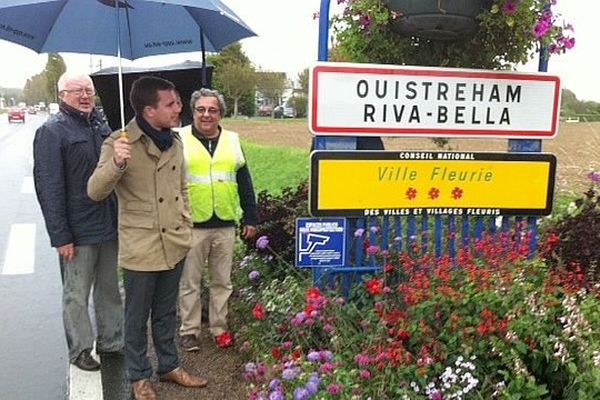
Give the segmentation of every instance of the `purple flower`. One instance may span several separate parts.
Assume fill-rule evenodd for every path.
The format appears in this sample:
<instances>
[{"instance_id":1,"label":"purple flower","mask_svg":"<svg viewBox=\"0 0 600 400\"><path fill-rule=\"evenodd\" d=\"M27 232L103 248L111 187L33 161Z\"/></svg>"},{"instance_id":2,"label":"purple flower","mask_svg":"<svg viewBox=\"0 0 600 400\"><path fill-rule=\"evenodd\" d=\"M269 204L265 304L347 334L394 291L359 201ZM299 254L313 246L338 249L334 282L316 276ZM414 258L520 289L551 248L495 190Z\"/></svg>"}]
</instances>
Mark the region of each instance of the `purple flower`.
<instances>
[{"instance_id":1,"label":"purple flower","mask_svg":"<svg viewBox=\"0 0 600 400\"><path fill-rule=\"evenodd\" d=\"M260 277L260 273L258 271L254 270L250 272L248 276L250 280L255 281L259 279Z\"/></svg>"},{"instance_id":2,"label":"purple flower","mask_svg":"<svg viewBox=\"0 0 600 400\"><path fill-rule=\"evenodd\" d=\"M273 378L269 384L269 389L272 391L277 390L281 385L281 384L280 380L275 378L274 380Z\"/></svg>"},{"instance_id":3,"label":"purple flower","mask_svg":"<svg viewBox=\"0 0 600 400\"><path fill-rule=\"evenodd\" d=\"M360 237L364 234L364 230L363 228L359 228L355 230L354 235L354 236L358 238L359 237Z\"/></svg>"},{"instance_id":4,"label":"purple flower","mask_svg":"<svg viewBox=\"0 0 600 400\"><path fill-rule=\"evenodd\" d=\"M304 387L299 387L294 390L293 397L294 400L304 400L308 399L311 395L308 390Z\"/></svg>"},{"instance_id":5,"label":"purple flower","mask_svg":"<svg viewBox=\"0 0 600 400\"><path fill-rule=\"evenodd\" d=\"M318 391L319 387L319 381L313 381L309 380L306 385L305 387L309 394L309 396L315 395Z\"/></svg>"},{"instance_id":6,"label":"purple flower","mask_svg":"<svg viewBox=\"0 0 600 400\"><path fill-rule=\"evenodd\" d=\"M260 236L256 241L256 248L262 250L264 250L269 244L269 240L267 236L263 235L264 236Z\"/></svg>"},{"instance_id":7,"label":"purple flower","mask_svg":"<svg viewBox=\"0 0 600 400\"><path fill-rule=\"evenodd\" d=\"M320 360L320 353L317 351L312 351L308 353L307 358L308 361L315 362Z\"/></svg>"},{"instance_id":8,"label":"purple flower","mask_svg":"<svg viewBox=\"0 0 600 400\"><path fill-rule=\"evenodd\" d=\"M377 226L371 226L369 229L371 233L375 234L379 231L379 227Z\"/></svg>"},{"instance_id":9,"label":"purple flower","mask_svg":"<svg viewBox=\"0 0 600 400\"><path fill-rule=\"evenodd\" d=\"M298 376L300 372L298 368L285 368L282 372L282 379L289 381L294 379Z\"/></svg>"},{"instance_id":10,"label":"purple flower","mask_svg":"<svg viewBox=\"0 0 600 400\"><path fill-rule=\"evenodd\" d=\"M369 370L364 369L360 371L360 377L365 380L370 378L371 376L371 374Z\"/></svg>"},{"instance_id":11,"label":"purple flower","mask_svg":"<svg viewBox=\"0 0 600 400\"><path fill-rule=\"evenodd\" d=\"M441 392L438 390L434 391L436 392L431 393L430 398L431 396L431 400L443 400L443 396Z\"/></svg>"},{"instance_id":12,"label":"purple flower","mask_svg":"<svg viewBox=\"0 0 600 400\"><path fill-rule=\"evenodd\" d=\"M600 172L592 171L586 176L593 182L596 183L600 183Z\"/></svg>"},{"instance_id":13,"label":"purple flower","mask_svg":"<svg viewBox=\"0 0 600 400\"><path fill-rule=\"evenodd\" d=\"M333 358L333 354L331 351L327 350L323 350L319 352L319 354L320 360L324 362L329 361L331 361Z\"/></svg>"},{"instance_id":14,"label":"purple flower","mask_svg":"<svg viewBox=\"0 0 600 400\"><path fill-rule=\"evenodd\" d=\"M269 396L269 400L284 400L284 396L280 389L275 391L271 392Z\"/></svg>"}]
</instances>

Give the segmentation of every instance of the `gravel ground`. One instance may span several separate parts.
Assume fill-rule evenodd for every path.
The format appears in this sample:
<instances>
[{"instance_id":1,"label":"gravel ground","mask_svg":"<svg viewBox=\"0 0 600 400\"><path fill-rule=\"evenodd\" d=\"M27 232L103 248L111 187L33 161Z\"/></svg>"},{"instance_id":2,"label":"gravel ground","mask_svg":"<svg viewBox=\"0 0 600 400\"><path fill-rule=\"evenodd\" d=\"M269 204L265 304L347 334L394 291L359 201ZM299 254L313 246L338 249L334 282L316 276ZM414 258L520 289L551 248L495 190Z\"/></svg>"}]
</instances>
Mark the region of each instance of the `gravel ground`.
<instances>
[{"instance_id":1,"label":"gravel ground","mask_svg":"<svg viewBox=\"0 0 600 400\"><path fill-rule=\"evenodd\" d=\"M152 382L159 400L190 400L194 399L211 400L241 400L246 398L242 369L242 362L235 346L225 349L217 347L212 338L207 328L203 327L201 338L201 349L196 352L186 352L178 348L182 366L188 371L208 379L209 383L206 388L185 388L170 382L159 382L158 377L155 373ZM150 348L149 353L152 363L156 365L154 350Z\"/></svg>"}]
</instances>

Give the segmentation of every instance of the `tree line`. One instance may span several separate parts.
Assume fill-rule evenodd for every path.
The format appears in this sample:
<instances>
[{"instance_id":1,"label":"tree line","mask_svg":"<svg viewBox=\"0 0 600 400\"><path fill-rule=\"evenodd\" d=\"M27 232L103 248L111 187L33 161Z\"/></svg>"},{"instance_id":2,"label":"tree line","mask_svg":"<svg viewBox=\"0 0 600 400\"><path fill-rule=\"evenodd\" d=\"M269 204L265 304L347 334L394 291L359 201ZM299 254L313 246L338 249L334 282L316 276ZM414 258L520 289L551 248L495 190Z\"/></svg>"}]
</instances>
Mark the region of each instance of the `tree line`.
<instances>
[{"instance_id":1,"label":"tree line","mask_svg":"<svg viewBox=\"0 0 600 400\"><path fill-rule=\"evenodd\" d=\"M234 43L218 53L207 56L207 63L213 66L212 87L223 93L229 106L228 115L233 116L243 115L248 116L256 115L258 103L274 106L279 105L286 101L288 105L294 107L298 116L306 116L308 99L309 71L307 67L294 78L290 78L283 72L264 71L255 67L253 63L243 51L240 43ZM42 101L46 103L58 102L58 95L56 87L57 80L66 69L66 65L60 54L50 53L44 70L28 79L23 89L0 89L0 95L7 99L14 99L15 103L23 101L31 105ZM561 101L561 118L583 118L589 121L600 121L600 103L591 101L580 101L570 89L563 89Z\"/></svg>"}]
</instances>

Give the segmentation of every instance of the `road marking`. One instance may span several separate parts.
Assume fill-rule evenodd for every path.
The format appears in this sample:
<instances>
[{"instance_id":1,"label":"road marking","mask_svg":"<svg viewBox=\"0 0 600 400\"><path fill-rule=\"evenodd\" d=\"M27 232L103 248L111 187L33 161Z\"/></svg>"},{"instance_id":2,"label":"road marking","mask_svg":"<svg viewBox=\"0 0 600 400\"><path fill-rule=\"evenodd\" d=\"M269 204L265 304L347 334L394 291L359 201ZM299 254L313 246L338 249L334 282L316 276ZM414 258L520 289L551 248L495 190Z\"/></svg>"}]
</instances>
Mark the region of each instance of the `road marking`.
<instances>
[{"instance_id":1,"label":"road marking","mask_svg":"<svg viewBox=\"0 0 600 400\"><path fill-rule=\"evenodd\" d=\"M101 371L84 371L76 367L72 364L69 364L69 384L68 388L69 396L69 400L103 400L103 393L102 386ZM92 355L97 361L99 359L93 350Z\"/></svg>"},{"instance_id":2,"label":"road marking","mask_svg":"<svg viewBox=\"0 0 600 400\"><path fill-rule=\"evenodd\" d=\"M33 177L29 176L28 177L24 177L21 189L21 193L26 194L31 194L35 193L35 191Z\"/></svg>"},{"instance_id":3,"label":"road marking","mask_svg":"<svg viewBox=\"0 0 600 400\"><path fill-rule=\"evenodd\" d=\"M11 227L2 272L3 275L11 275L32 274L34 270L35 250L36 224L12 224Z\"/></svg>"}]
</instances>

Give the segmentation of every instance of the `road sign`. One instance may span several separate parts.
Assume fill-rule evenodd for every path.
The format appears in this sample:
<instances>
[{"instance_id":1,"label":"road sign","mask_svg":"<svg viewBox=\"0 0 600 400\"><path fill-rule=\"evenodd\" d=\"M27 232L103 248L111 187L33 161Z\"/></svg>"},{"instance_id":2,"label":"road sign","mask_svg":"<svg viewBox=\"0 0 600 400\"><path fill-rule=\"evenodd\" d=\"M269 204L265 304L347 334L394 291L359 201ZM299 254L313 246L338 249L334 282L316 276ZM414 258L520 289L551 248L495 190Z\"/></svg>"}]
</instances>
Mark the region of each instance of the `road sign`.
<instances>
[{"instance_id":1,"label":"road sign","mask_svg":"<svg viewBox=\"0 0 600 400\"><path fill-rule=\"evenodd\" d=\"M551 213L556 163L555 155L535 153L485 153L410 151L316 151L311 154L311 168L309 198L310 214L317 217L333 216L430 215L444 214L481 216L516 215L547 215Z\"/></svg>"},{"instance_id":2,"label":"road sign","mask_svg":"<svg viewBox=\"0 0 600 400\"><path fill-rule=\"evenodd\" d=\"M309 86L309 128L314 135L365 136L379 135L394 136L487 137L522 139L545 139L554 137L557 133L560 104L560 77L542 73L521 73L517 72L425 67L407 67L388 65L321 62L314 65L311 70Z\"/></svg>"},{"instance_id":3,"label":"road sign","mask_svg":"<svg viewBox=\"0 0 600 400\"><path fill-rule=\"evenodd\" d=\"M296 221L296 248L295 265L299 267L324 267L343 266L345 263L345 245L346 223L345 218L298 218Z\"/></svg>"}]
</instances>

